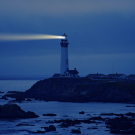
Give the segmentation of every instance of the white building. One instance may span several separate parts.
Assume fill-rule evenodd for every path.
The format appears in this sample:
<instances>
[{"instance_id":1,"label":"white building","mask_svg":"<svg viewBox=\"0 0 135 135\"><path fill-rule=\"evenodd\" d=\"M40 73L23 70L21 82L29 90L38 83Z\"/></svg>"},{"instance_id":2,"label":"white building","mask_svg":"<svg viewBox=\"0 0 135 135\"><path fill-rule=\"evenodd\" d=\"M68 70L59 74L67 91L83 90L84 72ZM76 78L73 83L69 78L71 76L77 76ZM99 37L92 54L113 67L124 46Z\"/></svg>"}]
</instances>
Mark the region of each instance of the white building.
<instances>
[{"instance_id":1,"label":"white building","mask_svg":"<svg viewBox=\"0 0 135 135\"><path fill-rule=\"evenodd\" d=\"M75 67L74 70L70 70L67 68L68 69L64 72L65 76L65 77L74 78L78 78L79 77L78 74L79 73L76 69Z\"/></svg>"},{"instance_id":2,"label":"white building","mask_svg":"<svg viewBox=\"0 0 135 135\"><path fill-rule=\"evenodd\" d=\"M135 80L135 74L131 74L127 76L127 79L131 80Z\"/></svg>"},{"instance_id":3,"label":"white building","mask_svg":"<svg viewBox=\"0 0 135 135\"><path fill-rule=\"evenodd\" d=\"M105 75L104 74L100 74L96 73L98 74L90 74L85 77L88 77L90 79L100 79L105 78Z\"/></svg>"},{"instance_id":4,"label":"white building","mask_svg":"<svg viewBox=\"0 0 135 135\"><path fill-rule=\"evenodd\" d=\"M115 73L117 74L109 74L107 77L107 78L112 79L126 79L127 75L123 74L119 74Z\"/></svg>"},{"instance_id":5,"label":"white building","mask_svg":"<svg viewBox=\"0 0 135 135\"><path fill-rule=\"evenodd\" d=\"M67 38L67 36L65 34L65 32L63 36L65 36L65 39L62 39L60 45L61 43L61 59L60 72L60 76L64 76L64 72L68 69L66 68L69 68L68 53L68 43L69 45Z\"/></svg>"},{"instance_id":6,"label":"white building","mask_svg":"<svg viewBox=\"0 0 135 135\"><path fill-rule=\"evenodd\" d=\"M76 69L76 68L73 70L69 70L69 66L68 53L68 44L69 44L67 39L67 35L65 35L65 32L63 36L65 36L65 39L61 39L61 44L60 42L61 46L61 56L60 71L60 77L70 77L68 78L72 77L75 78L79 77L78 74L79 73ZM59 75L54 75L57 76Z\"/></svg>"}]
</instances>

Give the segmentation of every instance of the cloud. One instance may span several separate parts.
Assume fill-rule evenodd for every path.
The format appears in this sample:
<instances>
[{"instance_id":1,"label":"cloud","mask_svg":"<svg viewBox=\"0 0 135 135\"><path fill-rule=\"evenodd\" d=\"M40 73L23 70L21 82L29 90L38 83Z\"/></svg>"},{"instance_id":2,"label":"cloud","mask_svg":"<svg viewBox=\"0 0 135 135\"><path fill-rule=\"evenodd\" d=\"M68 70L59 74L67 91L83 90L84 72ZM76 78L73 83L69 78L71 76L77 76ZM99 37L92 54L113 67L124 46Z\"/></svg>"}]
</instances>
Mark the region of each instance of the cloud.
<instances>
[{"instance_id":1,"label":"cloud","mask_svg":"<svg viewBox=\"0 0 135 135\"><path fill-rule=\"evenodd\" d=\"M60 55L42 55L40 56L30 56L8 57L0 58L0 64L1 62L0 71L0 75L30 75L34 74L35 75L51 75L55 72L58 72L59 74L60 67L59 69L60 61Z\"/></svg>"},{"instance_id":2,"label":"cloud","mask_svg":"<svg viewBox=\"0 0 135 135\"><path fill-rule=\"evenodd\" d=\"M131 59L135 58L135 53L115 53L117 54L113 53L115 54L91 54L87 55L89 54L85 55L84 54L82 55L71 55L70 58L71 59L75 60L74 61L78 60L78 59L82 61L89 60L99 60L103 59L101 60L106 59Z\"/></svg>"},{"instance_id":3,"label":"cloud","mask_svg":"<svg viewBox=\"0 0 135 135\"><path fill-rule=\"evenodd\" d=\"M28 15L42 15L56 16L67 15L71 16L72 15L80 15L97 13L114 12L123 13L121 14L135 13L135 7L134 9L135 1L133 0L128 1L126 0L84 0L56 0L47 0L49 1L41 0L22 0L24 1L18 0L3 0L5 1L0 1L0 14L6 14L23 15L27 16Z\"/></svg>"},{"instance_id":4,"label":"cloud","mask_svg":"<svg viewBox=\"0 0 135 135\"><path fill-rule=\"evenodd\" d=\"M120 73L131 74L135 73L134 69L135 67L135 53L129 54L124 53L122 54L116 53L114 54L99 54L85 55L81 55L79 56L73 55L69 57L69 63L70 69L72 69L76 67L77 69L80 73L80 75L86 75L92 73L104 73L102 74L117 73L115 72Z\"/></svg>"},{"instance_id":5,"label":"cloud","mask_svg":"<svg viewBox=\"0 0 135 135\"><path fill-rule=\"evenodd\" d=\"M135 10L134 6L135 4L135 0L129 0L131 1L123 0L0 0L0 33L29 34L56 34L60 35L65 32L68 36L69 46L69 57L70 69L77 68L79 72L84 74L100 72L105 73L110 73L110 69L113 61L119 67L119 71L127 73L134 73L135 65L133 65L135 57L134 53L135 45L134 47L135 41L134 35L135 31L134 23L135 25ZM45 73L53 74L57 67L57 71L59 72L60 54L60 40L41 40L43 41L4 42L0 42L0 59L1 65L0 70L2 74L20 74L18 73L26 74L30 72L33 74L40 74Z\"/></svg>"}]
</instances>

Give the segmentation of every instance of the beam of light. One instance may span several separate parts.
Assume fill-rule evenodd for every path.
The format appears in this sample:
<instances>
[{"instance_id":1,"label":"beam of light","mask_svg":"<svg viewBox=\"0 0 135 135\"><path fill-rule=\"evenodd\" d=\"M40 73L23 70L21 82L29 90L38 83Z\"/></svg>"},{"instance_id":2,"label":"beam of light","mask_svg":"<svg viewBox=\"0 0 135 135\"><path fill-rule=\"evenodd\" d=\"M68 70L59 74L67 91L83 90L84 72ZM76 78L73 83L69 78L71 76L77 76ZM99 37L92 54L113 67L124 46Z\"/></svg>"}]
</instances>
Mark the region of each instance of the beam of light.
<instances>
[{"instance_id":1,"label":"beam of light","mask_svg":"<svg viewBox=\"0 0 135 135\"><path fill-rule=\"evenodd\" d=\"M63 39L67 38L64 36L50 35L0 35L0 41L11 41L26 40L38 40L53 39Z\"/></svg>"}]
</instances>

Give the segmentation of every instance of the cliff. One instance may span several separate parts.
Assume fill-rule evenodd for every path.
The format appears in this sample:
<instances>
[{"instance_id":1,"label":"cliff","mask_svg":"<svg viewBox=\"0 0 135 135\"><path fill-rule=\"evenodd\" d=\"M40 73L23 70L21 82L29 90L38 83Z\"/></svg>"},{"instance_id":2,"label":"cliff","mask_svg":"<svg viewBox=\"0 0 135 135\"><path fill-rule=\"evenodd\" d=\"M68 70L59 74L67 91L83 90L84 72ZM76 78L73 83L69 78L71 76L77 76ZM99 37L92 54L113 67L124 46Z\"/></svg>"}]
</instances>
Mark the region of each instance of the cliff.
<instances>
[{"instance_id":1,"label":"cliff","mask_svg":"<svg viewBox=\"0 0 135 135\"><path fill-rule=\"evenodd\" d=\"M122 81L110 82L107 80L91 80L87 78L82 78L78 79L72 78L51 78L36 82L30 89L25 92L19 92L12 94L8 94L4 96L6 96L23 99L24 98L33 98L48 101L52 101L71 102L113 102L134 103L135 97L135 82L131 81Z\"/></svg>"}]
</instances>

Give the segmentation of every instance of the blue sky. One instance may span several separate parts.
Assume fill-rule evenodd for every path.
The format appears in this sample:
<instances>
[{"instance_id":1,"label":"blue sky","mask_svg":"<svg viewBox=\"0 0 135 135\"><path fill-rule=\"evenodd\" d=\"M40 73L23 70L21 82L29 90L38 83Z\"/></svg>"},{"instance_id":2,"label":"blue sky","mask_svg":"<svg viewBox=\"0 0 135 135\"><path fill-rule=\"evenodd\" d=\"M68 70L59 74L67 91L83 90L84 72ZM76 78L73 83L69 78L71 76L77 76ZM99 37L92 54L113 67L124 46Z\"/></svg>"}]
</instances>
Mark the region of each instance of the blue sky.
<instances>
[{"instance_id":1,"label":"blue sky","mask_svg":"<svg viewBox=\"0 0 135 135\"><path fill-rule=\"evenodd\" d=\"M135 0L126 1L128 0L68 0L22 0L0 0L0 34L44 34L61 35L66 32L69 43L69 68L72 69L76 67L80 75L86 75L90 73L105 73L103 74L116 73L135 74ZM52 75L60 72L60 40L36 40L32 41L22 41L8 42L0 41L0 75Z\"/></svg>"}]
</instances>

